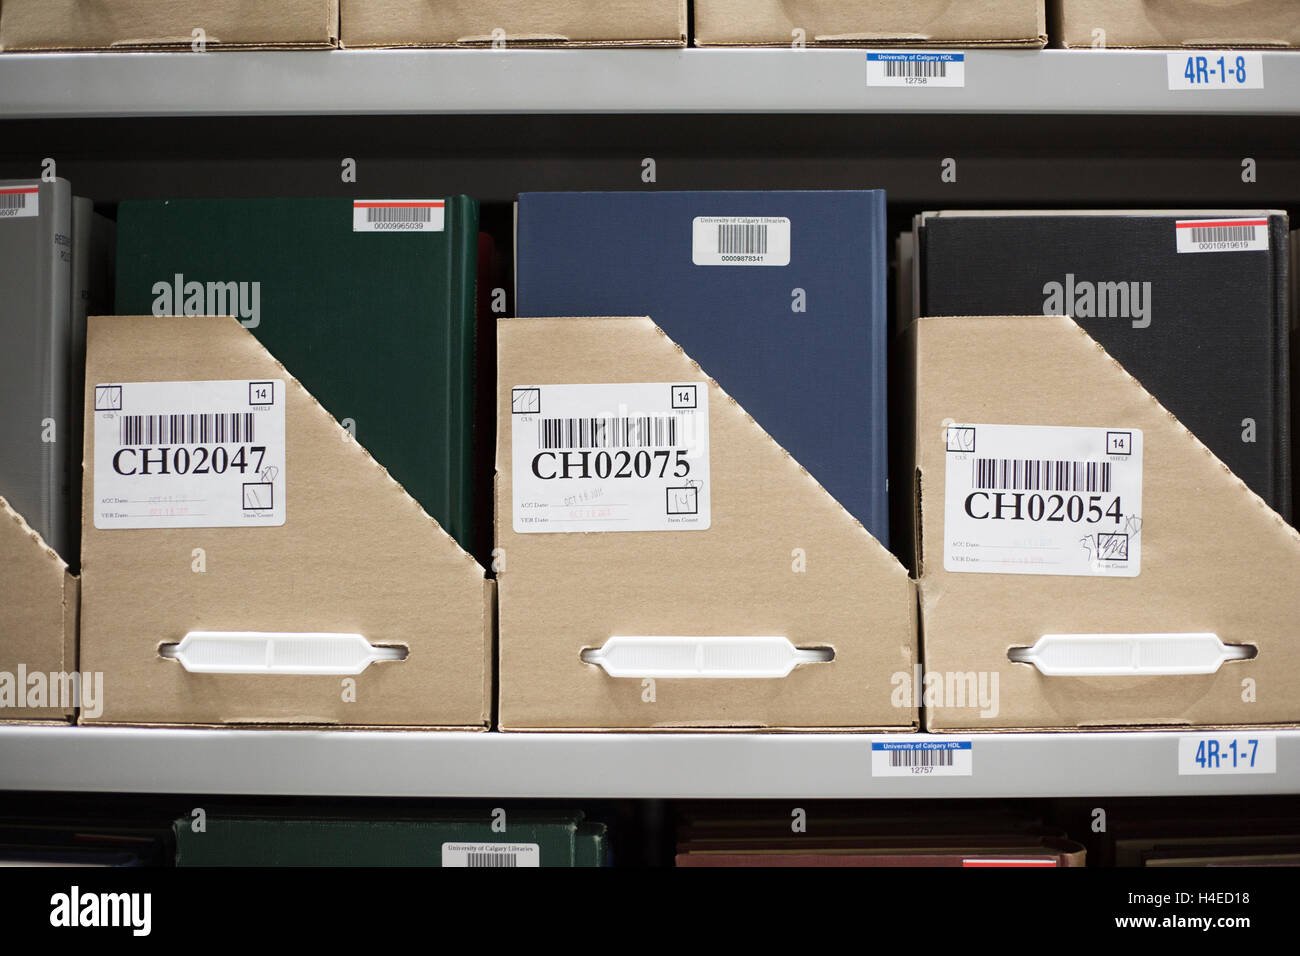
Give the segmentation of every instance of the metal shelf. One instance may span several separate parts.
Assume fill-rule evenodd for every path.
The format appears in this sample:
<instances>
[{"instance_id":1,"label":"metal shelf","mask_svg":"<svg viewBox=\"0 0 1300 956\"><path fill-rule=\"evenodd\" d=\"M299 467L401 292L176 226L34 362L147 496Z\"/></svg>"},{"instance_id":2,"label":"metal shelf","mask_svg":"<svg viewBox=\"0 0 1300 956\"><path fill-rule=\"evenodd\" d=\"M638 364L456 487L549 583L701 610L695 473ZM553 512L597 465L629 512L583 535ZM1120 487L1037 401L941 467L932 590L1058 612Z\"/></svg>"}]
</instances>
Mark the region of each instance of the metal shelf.
<instances>
[{"instance_id":1,"label":"metal shelf","mask_svg":"<svg viewBox=\"0 0 1300 956\"><path fill-rule=\"evenodd\" d=\"M971 50L967 52L965 88L867 87L864 50L688 49L684 50L403 50L308 52L0 54L0 118L257 115L575 113L786 113L790 112L1108 114L1115 113L1300 114L1300 52L1263 52L1264 90L1169 92L1164 51Z\"/></svg>"},{"instance_id":2,"label":"metal shelf","mask_svg":"<svg viewBox=\"0 0 1300 956\"><path fill-rule=\"evenodd\" d=\"M1150 796L1300 793L1300 730L1251 731L1250 736L1276 736L1276 773L1179 776L1178 739L1195 733L1166 732L944 735L800 734L532 734L222 729L159 729L0 725L0 790L25 790L266 795L524 798L967 798ZM872 741L973 740L972 776L872 777Z\"/></svg>"}]
</instances>

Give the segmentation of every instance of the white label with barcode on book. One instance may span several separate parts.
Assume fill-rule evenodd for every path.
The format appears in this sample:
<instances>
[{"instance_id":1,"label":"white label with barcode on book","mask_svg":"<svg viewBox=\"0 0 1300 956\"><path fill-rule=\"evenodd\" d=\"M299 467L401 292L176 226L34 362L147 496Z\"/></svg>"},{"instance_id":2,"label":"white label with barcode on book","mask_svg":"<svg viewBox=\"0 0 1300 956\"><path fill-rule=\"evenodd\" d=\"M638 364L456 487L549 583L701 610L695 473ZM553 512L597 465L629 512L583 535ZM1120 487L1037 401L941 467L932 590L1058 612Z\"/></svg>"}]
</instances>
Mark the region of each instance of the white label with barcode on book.
<instances>
[{"instance_id":1,"label":"white label with barcode on book","mask_svg":"<svg viewBox=\"0 0 1300 956\"><path fill-rule=\"evenodd\" d=\"M440 232L444 230L445 216L445 200L414 199L410 200L354 200L353 205L353 232Z\"/></svg>"},{"instance_id":2,"label":"white label with barcode on book","mask_svg":"<svg viewBox=\"0 0 1300 956\"><path fill-rule=\"evenodd\" d=\"M872 776L903 776L912 777L935 776L970 776L973 772L973 745L971 741L957 740L941 740L920 742L873 742L872 747Z\"/></svg>"},{"instance_id":3,"label":"white label with barcode on book","mask_svg":"<svg viewBox=\"0 0 1300 956\"><path fill-rule=\"evenodd\" d=\"M965 54L960 52L942 51L926 51L883 50L867 52L867 86L937 87L965 87Z\"/></svg>"},{"instance_id":4,"label":"white label with barcode on book","mask_svg":"<svg viewBox=\"0 0 1300 956\"><path fill-rule=\"evenodd\" d=\"M0 220L18 218L35 217L39 216L39 186L33 185L25 185L0 187Z\"/></svg>"},{"instance_id":5,"label":"white label with barcode on book","mask_svg":"<svg viewBox=\"0 0 1300 956\"><path fill-rule=\"evenodd\" d=\"M947 571L1011 574L1047 574L1132 577L1140 573L1142 520L1142 432L1124 425L1106 428L970 424L948 424L934 439L945 443L944 567Z\"/></svg>"},{"instance_id":6,"label":"white label with barcode on book","mask_svg":"<svg viewBox=\"0 0 1300 956\"><path fill-rule=\"evenodd\" d=\"M711 501L709 466L708 392L707 382L517 385L511 389L513 529L520 533L651 531L699 531L710 527Z\"/></svg>"},{"instance_id":7,"label":"white label with barcode on book","mask_svg":"<svg viewBox=\"0 0 1300 956\"><path fill-rule=\"evenodd\" d=\"M1175 224L1176 247L1177 253L1201 253L1269 251L1269 223L1267 217L1249 217L1187 220L1178 220Z\"/></svg>"},{"instance_id":8,"label":"white label with barcode on book","mask_svg":"<svg viewBox=\"0 0 1300 956\"><path fill-rule=\"evenodd\" d=\"M1213 50L1199 51L1172 52L1167 54L1167 77L1169 91L1209 91L1264 90L1263 59L1260 52Z\"/></svg>"},{"instance_id":9,"label":"white label with barcode on book","mask_svg":"<svg viewBox=\"0 0 1300 956\"><path fill-rule=\"evenodd\" d=\"M94 527L103 529L283 526L286 520L285 473L285 383L277 379L185 382L102 383L94 384L93 437L94 461L93 486Z\"/></svg>"},{"instance_id":10,"label":"white label with barcode on book","mask_svg":"<svg viewBox=\"0 0 1300 956\"><path fill-rule=\"evenodd\" d=\"M791 254L791 223L787 217L695 217L693 221L692 260L696 266L789 266Z\"/></svg>"},{"instance_id":11,"label":"white label with barcode on book","mask_svg":"<svg viewBox=\"0 0 1300 956\"><path fill-rule=\"evenodd\" d=\"M443 842L441 853L441 867L464 867L537 868L541 866L540 844L492 843L465 843Z\"/></svg>"}]
</instances>

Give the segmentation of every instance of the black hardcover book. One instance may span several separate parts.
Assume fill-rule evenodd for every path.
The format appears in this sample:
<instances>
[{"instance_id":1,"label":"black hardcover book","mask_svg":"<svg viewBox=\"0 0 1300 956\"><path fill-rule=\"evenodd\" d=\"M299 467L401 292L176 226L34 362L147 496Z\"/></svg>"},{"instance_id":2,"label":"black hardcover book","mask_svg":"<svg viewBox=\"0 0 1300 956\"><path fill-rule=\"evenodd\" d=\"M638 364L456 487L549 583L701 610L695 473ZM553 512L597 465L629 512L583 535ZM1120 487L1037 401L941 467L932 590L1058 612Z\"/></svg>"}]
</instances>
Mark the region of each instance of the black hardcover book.
<instances>
[{"instance_id":1,"label":"black hardcover book","mask_svg":"<svg viewBox=\"0 0 1300 956\"><path fill-rule=\"evenodd\" d=\"M1248 485L1285 518L1290 516L1288 292L1288 225L1285 213L1234 210L1181 212L927 212L917 220L918 281L915 314L931 316L1069 314Z\"/></svg>"}]
</instances>

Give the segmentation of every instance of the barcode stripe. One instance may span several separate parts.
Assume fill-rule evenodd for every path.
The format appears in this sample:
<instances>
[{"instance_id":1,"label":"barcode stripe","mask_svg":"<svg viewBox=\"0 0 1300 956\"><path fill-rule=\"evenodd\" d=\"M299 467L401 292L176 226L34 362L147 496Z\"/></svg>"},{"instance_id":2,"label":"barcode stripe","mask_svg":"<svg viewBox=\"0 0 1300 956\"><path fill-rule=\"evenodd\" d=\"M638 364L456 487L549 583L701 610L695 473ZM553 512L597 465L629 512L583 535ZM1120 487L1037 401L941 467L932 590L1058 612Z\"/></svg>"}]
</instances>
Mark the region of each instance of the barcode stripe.
<instances>
[{"instance_id":1,"label":"barcode stripe","mask_svg":"<svg viewBox=\"0 0 1300 956\"><path fill-rule=\"evenodd\" d=\"M467 855L467 867L512 867L517 868L517 854L511 853L499 853L470 851Z\"/></svg>"},{"instance_id":2,"label":"barcode stripe","mask_svg":"<svg viewBox=\"0 0 1300 956\"><path fill-rule=\"evenodd\" d=\"M936 60L885 60L884 65L886 77L946 77L947 62Z\"/></svg>"},{"instance_id":3,"label":"barcode stripe","mask_svg":"<svg viewBox=\"0 0 1300 956\"><path fill-rule=\"evenodd\" d=\"M973 463L973 487L978 490L1013 490L1071 492L1080 491L1109 493L1111 489L1111 463L1091 461L1034 460L977 458Z\"/></svg>"},{"instance_id":4,"label":"barcode stripe","mask_svg":"<svg viewBox=\"0 0 1300 956\"><path fill-rule=\"evenodd\" d=\"M1251 225L1218 225L1216 226L1195 226L1191 228L1191 239L1195 243L1255 241L1257 226Z\"/></svg>"},{"instance_id":5,"label":"barcode stripe","mask_svg":"<svg viewBox=\"0 0 1300 956\"><path fill-rule=\"evenodd\" d=\"M251 413L188 413L159 415L125 415L120 418L120 445L125 446L246 443L255 442L255 415Z\"/></svg>"},{"instance_id":6,"label":"barcode stripe","mask_svg":"<svg viewBox=\"0 0 1300 956\"><path fill-rule=\"evenodd\" d=\"M539 423L539 444L542 449L677 447L679 437L678 416L640 416L626 417L542 418Z\"/></svg>"},{"instance_id":7,"label":"barcode stripe","mask_svg":"<svg viewBox=\"0 0 1300 956\"><path fill-rule=\"evenodd\" d=\"M954 766L954 750L893 750L889 751L891 767L914 766Z\"/></svg>"},{"instance_id":8,"label":"barcode stripe","mask_svg":"<svg viewBox=\"0 0 1300 956\"><path fill-rule=\"evenodd\" d=\"M752 224L718 223L717 252L721 254L738 254L765 255L768 250L768 226L764 224Z\"/></svg>"},{"instance_id":9,"label":"barcode stripe","mask_svg":"<svg viewBox=\"0 0 1300 956\"><path fill-rule=\"evenodd\" d=\"M431 222L432 210L427 207L366 207L366 222Z\"/></svg>"},{"instance_id":10,"label":"barcode stripe","mask_svg":"<svg viewBox=\"0 0 1300 956\"><path fill-rule=\"evenodd\" d=\"M10 193L6 194L0 194L0 210L13 210L26 209L28 195L35 195L26 193Z\"/></svg>"}]
</instances>

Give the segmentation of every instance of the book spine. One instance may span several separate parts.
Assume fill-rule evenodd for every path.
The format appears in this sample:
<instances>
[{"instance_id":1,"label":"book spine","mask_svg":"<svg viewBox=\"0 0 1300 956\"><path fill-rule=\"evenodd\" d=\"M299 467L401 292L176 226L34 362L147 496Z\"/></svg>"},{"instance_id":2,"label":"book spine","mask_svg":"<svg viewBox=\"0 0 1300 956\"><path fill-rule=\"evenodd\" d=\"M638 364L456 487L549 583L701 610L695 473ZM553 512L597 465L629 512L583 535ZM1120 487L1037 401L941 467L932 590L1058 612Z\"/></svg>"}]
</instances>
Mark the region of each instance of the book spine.
<instances>
[{"instance_id":1,"label":"book spine","mask_svg":"<svg viewBox=\"0 0 1300 956\"><path fill-rule=\"evenodd\" d=\"M1288 297L1290 282L1289 224L1285 216L1270 217L1270 246L1274 265L1273 316L1275 345L1273 370L1275 423L1273 471L1275 484L1274 499L1285 520L1292 521L1291 426L1291 390L1294 386L1290 374L1290 307Z\"/></svg>"},{"instance_id":2,"label":"book spine","mask_svg":"<svg viewBox=\"0 0 1300 956\"><path fill-rule=\"evenodd\" d=\"M73 439L68 403L70 342L72 323L72 244L71 189L65 180L57 179L52 183L42 184L40 192L40 248L44 250L40 257L42 300L36 324L40 385L40 404L43 420L40 424L42 531L47 543L66 559L70 552L70 444Z\"/></svg>"},{"instance_id":3,"label":"book spine","mask_svg":"<svg viewBox=\"0 0 1300 956\"><path fill-rule=\"evenodd\" d=\"M447 489L449 500L444 504L443 513L455 522L448 530L466 550L479 557L482 550L474 532L477 525L476 441L481 440L476 428L476 379L475 374L478 217L478 202L466 196L452 196L447 200L448 264L448 300L446 307L447 351L444 357L451 409L444 460L449 463Z\"/></svg>"}]
</instances>

